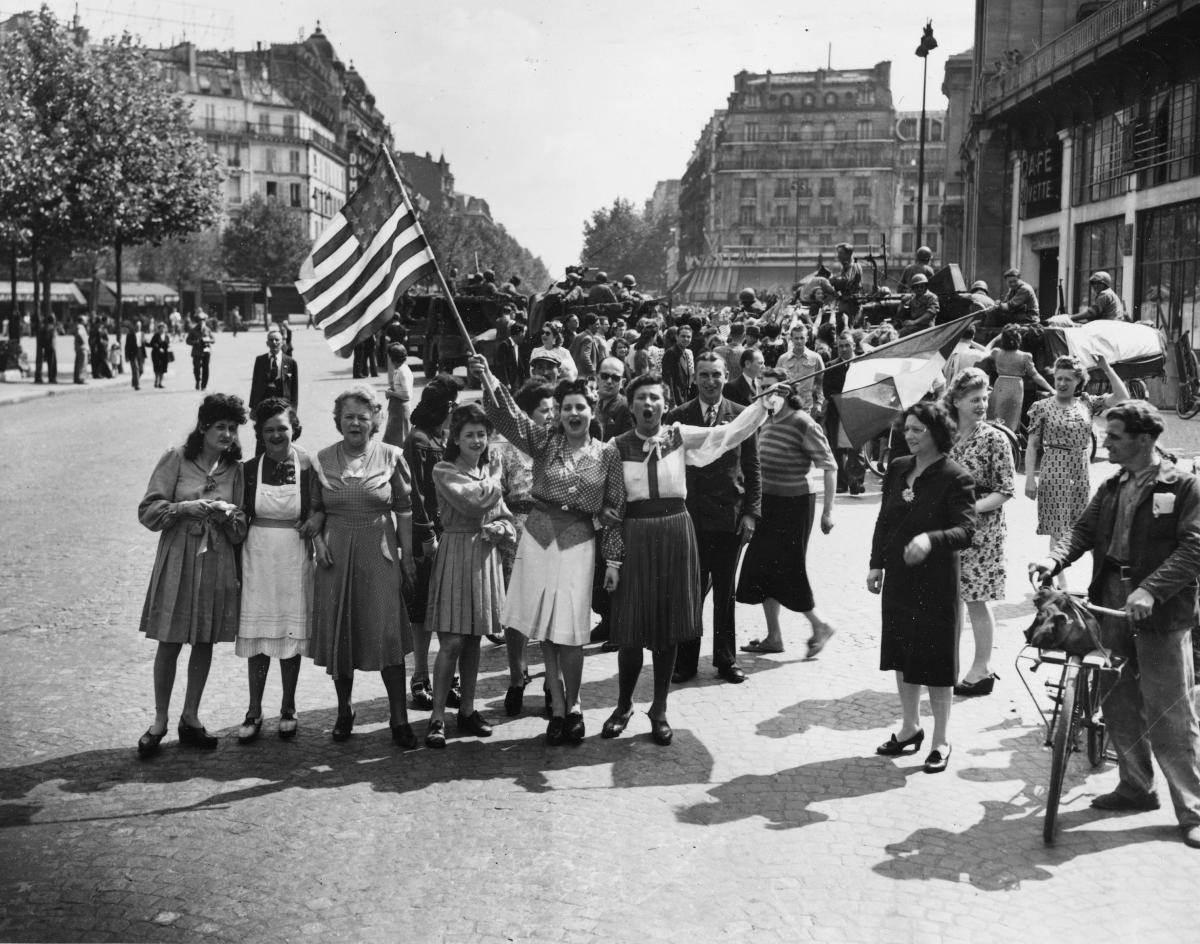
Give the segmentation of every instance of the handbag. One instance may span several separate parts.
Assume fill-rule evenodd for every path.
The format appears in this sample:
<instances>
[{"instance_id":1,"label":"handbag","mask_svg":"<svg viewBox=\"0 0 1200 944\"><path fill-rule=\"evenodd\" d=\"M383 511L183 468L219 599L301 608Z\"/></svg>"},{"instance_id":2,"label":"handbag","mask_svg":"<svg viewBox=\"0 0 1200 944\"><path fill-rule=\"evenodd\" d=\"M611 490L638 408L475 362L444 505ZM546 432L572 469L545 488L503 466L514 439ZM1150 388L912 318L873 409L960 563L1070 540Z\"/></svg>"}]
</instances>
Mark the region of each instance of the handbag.
<instances>
[{"instance_id":1,"label":"handbag","mask_svg":"<svg viewBox=\"0 0 1200 944\"><path fill-rule=\"evenodd\" d=\"M1072 655L1084 656L1095 650L1101 650L1108 656L1108 652L1101 642L1099 622L1080 600L1068 593L1044 587L1035 594L1034 601L1037 606L1037 614L1024 635L1027 643L1041 649L1060 649Z\"/></svg>"},{"instance_id":2,"label":"handbag","mask_svg":"<svg viewBox=\"0 0 1200 944\"><path fill-rule=\"evenodd\" d=\"M174 351L167 350L167 362L175 362L175 355Z\"/></svg>"}]
</instances>

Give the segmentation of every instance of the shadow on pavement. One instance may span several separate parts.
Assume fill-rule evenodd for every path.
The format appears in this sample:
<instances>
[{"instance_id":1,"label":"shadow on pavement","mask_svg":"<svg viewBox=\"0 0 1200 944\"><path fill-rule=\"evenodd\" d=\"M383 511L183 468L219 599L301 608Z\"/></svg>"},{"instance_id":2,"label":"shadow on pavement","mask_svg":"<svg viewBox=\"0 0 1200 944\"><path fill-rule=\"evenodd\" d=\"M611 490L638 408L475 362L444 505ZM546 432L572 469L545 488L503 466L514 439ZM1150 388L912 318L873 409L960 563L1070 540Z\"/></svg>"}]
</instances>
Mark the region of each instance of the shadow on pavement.
<instances>
[{"instance_id":1,"label":"shadow on pavement","mask_svg":"<svg viewBox=\"0 0 1200 944\"><path fill-rule=\"evenodd\" d=\"M358 705L356 732L347 743L332 743L328 733L337 714L331 710L302 714L300 735L291 742L278 741L267 728L259 742L243 747L235 742L236 727L223 730L219 748L210 752L178 747L172 731L158 756L142 761L132 747L87 751L0 771L0 829L164 815L230 808L238 803L295 789L319 790L366 784L378 792L402 794L449 782L509 780L531 793L553 791L553 774L581 767L612 765L611 785L620 788L650 787L709 782L713 767L712 753L689 731L677 728L674 744L666 749L652 744L645 715L635 715L624 737L604 741L594 729L580 746L548 747L542 734L522 740L455 738L453 719L448 720L449 743L445 750L402 751L393 745L388 727L362 732L364 725L387 721L386 698ZM163 792L127 792L122 787L178 784L178 803L157 806ZM49 802L36 795L52 785L59 795ZM420 718L413 727L421 738L428 724ZM104 795L103 803L88 803L86 797ZM45 807L53 807L50 817L38 817Z\"/></svg>"},{"instance_id":2,"label":"shadow on pavement","mask_svg":"<svg viewBox=\"0 0 1200 944\"><path fill-rule=\"evenodd\" d=\"M911 774L923 772L921 766L902 767L883 757L848 757L820 761L765 775L748 775L737 777L708 791L716 802L698 804L678 810L676 815L679 822L702 826L718 825L760 816L768 821L767 828L776 830L793 829L825 821L829 816L808 807L811 803L865 796L902 788Z\"/></svg>"},{"instance_id":3,"label":"shadow on pavement","mask_svg":"<svg viewBox=\"0 0 1200 944\"><path fill-rule=\"evenodd\" d=\"M838 699L815 699L802 701L783 709L775 716L758 723L757 732L761 737L782 738L804 732L814 727L846 731L861 731L878 729L894 722L899 714L899 701L896 693L873 690L862 690Z\"/></svg>"}]
</instances>

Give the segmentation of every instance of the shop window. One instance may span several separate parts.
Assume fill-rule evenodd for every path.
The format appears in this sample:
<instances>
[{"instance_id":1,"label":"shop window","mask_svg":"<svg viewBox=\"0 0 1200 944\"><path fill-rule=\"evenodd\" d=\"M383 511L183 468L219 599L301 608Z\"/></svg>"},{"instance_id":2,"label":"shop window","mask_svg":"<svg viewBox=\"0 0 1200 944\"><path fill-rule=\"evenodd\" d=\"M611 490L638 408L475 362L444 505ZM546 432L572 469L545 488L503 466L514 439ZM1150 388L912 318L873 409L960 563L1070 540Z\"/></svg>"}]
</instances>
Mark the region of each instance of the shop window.
<instances>
[{"instance_id":1,"label":"shop window","mask_svg":"<svg viewBox=\"0 0 1200 944\"><path fill-rule=\"evenodd\" d=\"M1133 161L1139 172L1138 185L1142 189L1195 176L1200 173L1200 83L1193 81L1156 91L1139 103L1132 133Z\"/></svg>"},{"instance_id":2,"label":"shop window","mask_svg":"<svg viewBox=\"0 0 1200 944\"><path fill-rule=\"evenodd\" d=\"M1075 132L1074 183L1073 203L1079 205L1100 201L1128 192L1131 110L1126 108L1104 117L1090 125L1077 127Z\"/></svg>"},{"instance_id":3,"label":"shop window","mask_svg":"<svg viewBox=\"0 0 1200 944\"><path fill-rule=\"evenodd\" d=\"M1122 259L1121 236L1124 225L1124 217L1113 217L1098 221L1079 225L1076 228L1076 260L1074 284L1074 310L1078 311L1090 304L1088 279L1092 272L1099 270L1107 271L1113 278L1113 287L1118 296L1122 296Z\"/></svg>"},{"instance_id":4,"label":"shop window","mask_svg":"<svg viewBox=\"0 0 1200 944\"><path fill-rule=\"evenodd\" d=\"M1200 200L1152 209L1138 215L1139 230L1136 298L1138 307L1130 316L1153 322L1173 338L1184 332L1190 333L1193 348L1200 344L1200 300L1196 286L1200 280Z\"/></svg>"}]
</instances>

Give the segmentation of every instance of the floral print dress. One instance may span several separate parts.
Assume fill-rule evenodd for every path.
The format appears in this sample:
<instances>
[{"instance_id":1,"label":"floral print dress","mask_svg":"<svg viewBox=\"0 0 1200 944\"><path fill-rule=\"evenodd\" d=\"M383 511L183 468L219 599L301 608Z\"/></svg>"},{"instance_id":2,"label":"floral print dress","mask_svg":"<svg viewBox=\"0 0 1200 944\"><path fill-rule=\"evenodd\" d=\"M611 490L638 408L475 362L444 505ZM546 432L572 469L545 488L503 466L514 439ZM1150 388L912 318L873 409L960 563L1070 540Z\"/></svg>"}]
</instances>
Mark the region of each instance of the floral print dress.
<instances>
[{"instance_id":1,"label":"floral print dress","mask_svg":"<svg viewBox=\"0 0 1200 944\"><path fill-rule=\"evenodd\" d=\"M1062 407L1053 396L1036 402L1030 407L1029 430L1031 435L1038 434L1043 453L1037 493L1038 524L1037 534L1059 536L1069 532L1088 504L1090 494L1089 461L1092 442L1092 417L1106 405L1106 398L1084 395L1077 398L1070 406Z\"/></svg>"},{"instance_id":2,"label":"floral print dress","mask_svg":"<svg viewBox=\"0 0 1200 944\"><path fill-rule=\"evenodd\" d=\"M1006 582L1005 545L1007 532L1004 507L976 515L976 526L970 547L960 553L960 598L964 601L993 601L1004 599ZM995 492L1011 497L1014 493L1015 467L1010 441L1003 432L986 423L979 423L969 435L956 442L948 456L968 472L974 481L976 498Z\"/></svg>"}]
</instances>

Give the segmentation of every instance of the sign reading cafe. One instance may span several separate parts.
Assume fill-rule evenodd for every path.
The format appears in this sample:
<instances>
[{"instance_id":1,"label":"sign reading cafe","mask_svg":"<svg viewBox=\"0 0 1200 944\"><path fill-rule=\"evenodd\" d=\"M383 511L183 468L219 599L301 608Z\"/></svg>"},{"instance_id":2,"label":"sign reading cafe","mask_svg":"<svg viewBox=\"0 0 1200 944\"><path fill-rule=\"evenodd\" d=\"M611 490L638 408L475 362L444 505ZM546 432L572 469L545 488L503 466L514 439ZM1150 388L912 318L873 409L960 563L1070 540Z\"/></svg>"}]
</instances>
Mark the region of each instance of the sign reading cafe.
<instances>
[{"instance_id":1,"label":"sign reading cafe","mask_svg":"<svg viewBox=\"0 0 1200 944\"><path fill-rule=\"evenodd\" d=\"M1062 159L1062 141L1056 137L1050 143L1038 148L1025 150L1021 166L1021 207L1025 218L1034 217L1058 211L1061 205Z\"/></svg>"}]
</instances>

